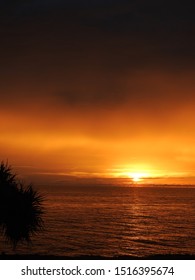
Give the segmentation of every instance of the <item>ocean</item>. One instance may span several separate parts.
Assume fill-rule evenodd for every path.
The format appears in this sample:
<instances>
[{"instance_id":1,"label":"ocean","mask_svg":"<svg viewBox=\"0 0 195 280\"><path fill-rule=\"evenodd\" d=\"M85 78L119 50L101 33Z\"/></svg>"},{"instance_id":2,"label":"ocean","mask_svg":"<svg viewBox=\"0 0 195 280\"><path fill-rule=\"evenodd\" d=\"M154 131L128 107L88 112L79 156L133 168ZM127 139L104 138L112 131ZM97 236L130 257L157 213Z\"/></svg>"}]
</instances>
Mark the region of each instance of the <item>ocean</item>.
<instances>
[{"instance_id":1,"label":"ocean","mask_svg":"<svg viewBox=\"0 0 195 280\"><path fill-rule=\"evenodd\" d=\"M65 186L46 186L38 188L45 196L45 200L44 205L45 209L44 220L45 226L44 231L40 233L32 239L32 245L19 244L15 252L1 237L0 242L0 251L8 253L38 254L75 257L85 255L111 257L127 255L135 257L143 257L158 254L195 254L195 188L190 186L186 187L160 186L129 186L97 185Z\"/></svg>"}]
</instances>

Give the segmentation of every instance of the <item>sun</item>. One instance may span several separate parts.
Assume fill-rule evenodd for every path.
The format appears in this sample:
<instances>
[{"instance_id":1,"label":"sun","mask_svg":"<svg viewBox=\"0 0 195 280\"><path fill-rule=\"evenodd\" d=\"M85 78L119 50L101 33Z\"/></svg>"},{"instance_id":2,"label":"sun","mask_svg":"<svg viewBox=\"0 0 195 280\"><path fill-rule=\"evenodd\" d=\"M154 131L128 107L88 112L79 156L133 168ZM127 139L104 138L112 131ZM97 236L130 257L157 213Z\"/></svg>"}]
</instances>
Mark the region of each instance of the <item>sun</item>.
<instances>
[{"instance_id":1,"label":"sun","mask_svg":"<svg viewBox=\"0 0 195 280\"><path fill-rule=\"evenodd\" d=\"M140 174L134 174L132 177L133 182L140 182L142 179Z\"/></svg>"},{"instance_id":2,"label":"sun","mask_svg":"<svg viewBox=\"0 0 195 280\"><path fill-rule=\"evenodd\" d=\"M138 170L138 171L133 168L133 169L134 170L130 171L125 168L123 171L124 172L117 172L117 177L125 178L129 178L132 183L138 183L143 182L143 183L145 182L146 184L147 179L152 176L150 175L151 174L147 171Z\"/></svg>"},{"instance_id":3,"label":"sun","mask_svg":"<svg viewBox=\"0 0 195 280\"><path fill-rule=\"evenodd\" d=\"M147 177L147 174L146 173L136 172L134 173L128 173L128 177L131 178L132 181L136 183L141 182L143 180L145 179L143 178Z\"/></svg>"}]
</instances>

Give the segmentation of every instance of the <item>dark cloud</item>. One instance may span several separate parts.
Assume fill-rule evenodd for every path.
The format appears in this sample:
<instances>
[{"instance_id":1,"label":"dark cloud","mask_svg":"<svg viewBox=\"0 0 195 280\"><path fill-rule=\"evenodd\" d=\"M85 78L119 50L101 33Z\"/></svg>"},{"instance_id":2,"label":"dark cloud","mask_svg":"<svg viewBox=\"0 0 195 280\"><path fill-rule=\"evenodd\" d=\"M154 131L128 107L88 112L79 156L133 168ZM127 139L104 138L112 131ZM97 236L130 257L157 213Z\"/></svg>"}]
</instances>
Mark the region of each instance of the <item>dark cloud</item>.
<instances>
[{"instance_id":1,"label":"dark cloud","mask_svg":"<svg viewBox=\"0 0 195 280\"><path fill-rule=\"evenodd\" d=\"M7 1L1 2L3 12L0 32L2 41L0 48L1 66L0 64L1 82L0 90L1 100L20 99L36 98L40 96L53 96L61 102L70 106L97 105L103 106L112 105L120 105L127 102L140 106L140 102L149 106L151 98L157 104L163 100L174 100L177 90L177 96L183 100L185 91L178 92L180 80L173 77L182 75L187 76L194 68L195 56L194 52L195 42L194 37L195 21L192 6L187 2L181 4L174 1L107 1L75 1L23 1ZM165 91L166 87L163 83L165 71L170 76L168 88L173 84L174 93L170 93L171 89ZM145 73L154 73L160 71L162 76L160 81L156 80ZM185 95L185 97L191 95L190 89Z\"/></svg>"}]
</instances>

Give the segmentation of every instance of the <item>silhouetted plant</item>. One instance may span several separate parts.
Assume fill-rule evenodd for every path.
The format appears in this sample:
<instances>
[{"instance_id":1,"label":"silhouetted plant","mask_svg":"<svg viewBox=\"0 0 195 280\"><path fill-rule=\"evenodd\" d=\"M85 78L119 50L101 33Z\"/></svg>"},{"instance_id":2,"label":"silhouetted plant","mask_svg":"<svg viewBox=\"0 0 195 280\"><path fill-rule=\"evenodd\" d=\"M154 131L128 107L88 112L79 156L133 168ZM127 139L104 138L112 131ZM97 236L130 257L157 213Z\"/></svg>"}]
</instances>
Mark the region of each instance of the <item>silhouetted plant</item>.
<instances>
[{"instance_id":1,"label":"silhouetted plant","mask_svg":"<svg viewBox=\"0 0 195 280\"><path fill-rule=\"evenodd\" d=\"M10 166L1 162L0 167L0 224L2 231L3 236L10 242L11 242L14 248L15 248L18 243L24 241L31 243L31 237L38 232L43 229L43 221L42 216L43 212L43 208L42 204L43 200L43 196L33 189L32 185L29 185L26 187L20 182L16 179L16 174L13 174Z\"/></svg>"}]
</instances>

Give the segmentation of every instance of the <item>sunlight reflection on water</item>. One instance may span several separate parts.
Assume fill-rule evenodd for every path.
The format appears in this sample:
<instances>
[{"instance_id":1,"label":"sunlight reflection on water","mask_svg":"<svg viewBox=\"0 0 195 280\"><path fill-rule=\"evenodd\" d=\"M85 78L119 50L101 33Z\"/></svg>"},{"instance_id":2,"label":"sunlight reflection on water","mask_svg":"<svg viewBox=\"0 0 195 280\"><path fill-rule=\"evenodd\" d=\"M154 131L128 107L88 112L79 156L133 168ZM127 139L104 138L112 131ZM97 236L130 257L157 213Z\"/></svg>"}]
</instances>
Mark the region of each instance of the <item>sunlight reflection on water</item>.
<instances>
[{"instance_id":1,"label":"sunlight reflection on water","mask_svg":"<svg viewBox=\"0 0 195 280\"><path fill-rule=\"evenodd\" d=\"M45 231L34 238L33 246L29 247L25 245L18 246L17 253L36 253L73 256L76 255L96 255L105 256L126 255L143 256L154 254L173 253L171 254L191 253L195 253L195 201L194 203L195 192L195 188L151 188L147 187L141 188L113 187L113 186L102 187L75 187L73 191L70 187L41 188L47 194L45 224ZM2 251L11 252L10 246L5 246L1 240Z\"/></svg>"}]
</instances>

